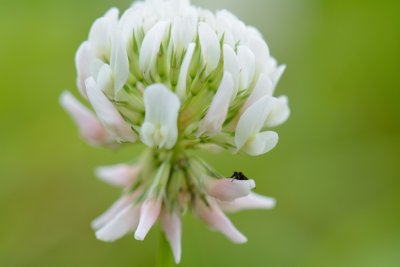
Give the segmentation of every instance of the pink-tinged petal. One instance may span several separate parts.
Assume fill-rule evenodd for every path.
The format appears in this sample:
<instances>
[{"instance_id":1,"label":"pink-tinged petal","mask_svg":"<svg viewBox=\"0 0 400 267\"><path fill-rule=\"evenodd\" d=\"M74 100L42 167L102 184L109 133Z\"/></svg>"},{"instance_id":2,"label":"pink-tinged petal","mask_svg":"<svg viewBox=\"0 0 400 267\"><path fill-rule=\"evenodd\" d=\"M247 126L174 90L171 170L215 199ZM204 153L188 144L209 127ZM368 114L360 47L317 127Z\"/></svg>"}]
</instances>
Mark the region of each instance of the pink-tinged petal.
<instances>
[{"instance_id":1,"label":"pink-tinged petal","mask_svg":"<svg viewBox=\"0 0 400 267\"><path fill-rule=\"evenodd\" d=\"M131 204L134 198L134 195L130 194L132 195L125 195L123 196L114 203L108 210L93 221L91 225L94 230L97 230L101 228L111 221L114 217L126 207L130 204Z\"/></svg>"},{"instance_id":2,"label":"pink-tinged petal","mask_svg":"<svg viewBox=\"0 0 400 267\"><path fill-rule=\"evenodd\" d=\"M172 249L174 257L176 264L179 264L181 259L181 234L182 236L181 221L179 215L176 213L170 213L167 211L163 210L162 214L161 215L161 219L162 227L164 231Z\"/></svg>"},{"instance_id":3,"label":"pink-tinged petal","mask_svg":"<svg viewBox=\"0 0 400 267\"><path fill-rule=\"evenodd\" d=\"M238 198L244 197L250 194L251 191L256 185L254 180L238 180L230 178L219 179L215 179L209 178L205 183L207 194L219 200L224 201L232 201Z\"/></svg>"},{"instance_id":4,"label":"pink-tinged petal","mask_svg":"<svg viewBox=\"0 0 400 267\"><path fill-rule=\"evenodd\" d=\"M117 214L112 220L99 230L96 233L96 238L105 242L112 242L116 240L133 231L136 227L138 223L139 219L139 208L133 204L130 204Z\"/></svg>"},{"instance_id":5,"label":"pink-tinged petal","mask_svg":"<svg viewBox=\"0 0 400 267\"><path fill-rule=\"evenodd\" d=\"M121 115L118 111L100 89L94 79L92 77L86 80L86 90L89 100L93 107L97 115L107 130L117 139L123 141L134 142L136 141L136 137L129 124L123 119Z\"/></svg>"},{"instance_id":6,"label":"pink-tinged petal","mask_svg":"<svg viewBox=\"0 0 400 267\"><path fill-rule=\"evenodd\" d=\"M89 143L96 146L109 142L109 136L106 131L98 120L96 116L87 108L78 101L73 95L68 92L64 92L60 98L60 102L63 108L67 111L78 127L81 136Z\"/></svg>"},{"instance_id":7,"label":"pink-tinged petal","mask_svg":"<svg viewBox=\"0 0 400 267\"><path fill-rule=\"evenodd\" d=\"M247 238L240 232L239 232L231 222L222 211L218 205L212 200L209 201L209 206L206 205L202 200L198 200L196 207L196 213L199 217L201 219L211 228L221 232L226 236L233 242L238 244L247 242Z\"/></svg>"},{"instance_id":8,"label":"pink-tinged petal","mask_svg":"<svg viewBox=\"0 0 400 267\"><path fill-rule=\"evenodd\" d=\"M144 239L151 228L154 225L160 214L162 204L161 199L149 199L151 200L146 200L143 204L141 208L139 225L135 233L135 239L140 240L144 240Z\"/></svg>"},{"instance_id":9,"label":"pink-tinged petal","mask_svg":"<svg viewBox=\"0 0 400 267\"><path fill-rule=\"evenodd\" d=\"M117 165L100 167L96 169L96 176L102 180L112 185L119 187L127 187L131 186L138 175L140 171L140 167L131 165L123 164L119 164Z\"/></svg>"},{"instance_id":10,"label":"pink-tinged petal","mask_svg":"<svg viewBox=\"0 0 400 267\"><path fill-rule=\"evenodd\" d=\"M264 196L254 193L250 193L249 195L245 197L239 198L231 202L222 202L224 201L219 202L220 207L225 211L230 212L236 212L241 210L254 209L272 209L274 208L276 204L276 200L273 198L268 197Z\"/></svg>"}]
</instances>

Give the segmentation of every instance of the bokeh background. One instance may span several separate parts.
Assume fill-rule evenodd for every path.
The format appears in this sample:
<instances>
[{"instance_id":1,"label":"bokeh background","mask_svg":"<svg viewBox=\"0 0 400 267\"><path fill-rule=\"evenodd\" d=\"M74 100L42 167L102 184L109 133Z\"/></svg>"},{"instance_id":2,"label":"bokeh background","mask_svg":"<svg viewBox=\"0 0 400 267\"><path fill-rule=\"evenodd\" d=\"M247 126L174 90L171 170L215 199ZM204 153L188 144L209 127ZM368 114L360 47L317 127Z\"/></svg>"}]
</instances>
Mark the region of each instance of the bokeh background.
<instances>
[{"instance_id":1,"label":"bokeh background","mask_svg":"<svg viewBox=\"0 0 400 267\"><path fill-rule=\"evenodd\" d=\"M249 238L249 243L241 246L233 245L221 235L210 231L190 215L185 217L183 241L183 260L181 266L324 267L400 267L400 74L400 5L398 1L276 0L192 0L196 4L215 10L225 8L232 11L249 24L257 26L263 33L274 56L289 67L279 86L278 93L289 95L293 112L289 121L279 129L281 142L272 153L256 158L221 155L208 155L210 161L224 174L240 169L257 181L257 192L276 197L279 205L272 211L247 211L230 216L234 222ZM129 148L116 152L91 148L79 139L75 126L58 104L58 98L63 89L69 88L78 95L75 84L74 54L79 44L86 38L92 22L113 5L125 10L130 5L130 0L73 0L65 1L43 0L0 0L0 267L28 267L153 266L156 259L159 235L156 227L143 243L128 237L112 244L98 242L89 226L91 220L108 207L120 192L96 180L93 174L94 166L125 161L137 155L141 148Z\"/></svg>"}]
</instances>

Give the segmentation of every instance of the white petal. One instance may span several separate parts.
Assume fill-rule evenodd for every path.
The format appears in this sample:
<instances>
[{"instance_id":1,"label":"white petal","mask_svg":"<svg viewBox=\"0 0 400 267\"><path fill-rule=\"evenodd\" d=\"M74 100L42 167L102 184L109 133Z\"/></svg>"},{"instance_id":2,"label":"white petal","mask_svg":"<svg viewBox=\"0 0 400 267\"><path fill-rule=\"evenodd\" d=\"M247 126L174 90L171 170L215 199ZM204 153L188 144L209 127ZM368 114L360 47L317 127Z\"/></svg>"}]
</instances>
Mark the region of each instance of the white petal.
<instances>
[{"instance_id":1,"label":"white petal","mask_svg":"<svg viewBox=\"0 0 400 267\"><path fill-rule=\"evenodd\" d=\"M65 92L61 95L60 102L63 107L70 115L79 129L80 135L89 143L93 145L100 145L109 141L109 137L106 131L93 113L79 102L73 95L68 92Z\"/></svg>"},{"instance_id":2,"label":"white petal","mask_svg":"<svg viewBox=\"0 0 400 267\"><path fill-rule=\"evenodd\" d=\"M113 95L114 94L113 85L113 75L112 70L108 64L104 64L103 62L102 66L98 72L97 79L97 83L100 90L107 94Z\"/></svg>"},{"instance_id":3,"label":"white petal","mask_svg":"<svg viewBox=\"0 0 400 267\"><path fill-rule=\"evenodd\" d=\"M274 208L276 204L276 200L273 198L268 197L264 196L254 193L250 193L249 195L245 197L239 198L231 202L219 202L219 204L224 211L231 212L236 212L241 210L254 209L270 209Z\"/></svg>"},{"instance_id":4,"label":"white petal","mask_svg":"<svg viewBox=\"0 0 400 267\"><path fill-rule=\"evenodd\" d=\"M207 224L213 229L219 231L229 238L233 242L238 244L247 242L247 238L240 232L236 228L221 210L220 208L214 201L210 200L210 206L205 205L202 200L198 200L196 207L196 214Z\"/></svg>"},{"instance_id":5,"label":"white petal","mask_svg":"<svg viewBox=\"0 0 400 267\"><path fill-rule=\"evenodd\" d=\"M262 132L257 134L251 139L250 139L242 149L243 151L252 156L256 156L264 154L272 150L277 145L279 138L277 132L267 131L266 132Z\"/></svg>"},{"instance_id":6,"label":"white petal","mask_svg":"<svg viewBox=\"0 0 400 267\"><path fill-rule=\"evenodd\" d=\"M150 146L156 145L160 148L165 147L168 149L172 148L175 144L177 140L178 134L177 122L179 109L180 109L180 102L178 97L166 87L162 84L153 84L145 89L144 93L145 113L145 121L141 130L141 138L144 143Z\"/></svg>"},{"instance_id":7,"label":"white petal","mask_svg":"<svg viewBox=\"0 0 400 267\"><path fill-rule=\"evenodd\" d=\"M199 132L198 136L199 136L205 133L208 135L215 135L221 132L222 126L226 118L231 100L234 92L234 84L232 76L229 72L225 72L223 78L215 96L214 97L205 117L200 125Z\"/></svg>"},{"instance_id":8,"label":"white petal","mask_svg":"<svg viewBox=\"0 0 400 267\"><path fill-rule=\"evenodd\" d=\"M77 72L77 85L80 91L82 96L87 97L86 92L85 80L89 77L91 73L90 68L91 65L93 60L94 60L94 56L90 47L89 41L85 41L87 42L82 43L77 52L75 57L75 61Z\"/></svg>"},{"instance_id":9,"label":"white petal","mask_svg":"<svg viewBox=\"0 0 400 267\"><path fill-rule=\"evenodd\" d=\"M156 200L152 199L150 200L146 200L142 205L140 215L140 219L139 224L135 233L135 239L140 240L144 240L145 237L160 215L162 202L160 198Z\"/></svg>"},{"instance_id":10,"label":"white petal","mask_svg":"<svg viewBox=\"0 0 400 267\"><path fill-rule=\"evenodd\" d=\"M241 74L240 75L240 79L241 89L248 89L250 86L253 80L255 73L255 65L256 61L255 56L253 53L247 46L239 45L237 49L238 59Z\"/></svg>"},{"instance_id":11,"label":"white petal","mask_svg":"<svg viewBox=\"0 0 400 267\"><path fill-rule=\"evenodd\" d=\"M176 88L176 93L182 101L186 98L186 95L187 77L191 61L196 47L195 43L190 43L187 49L187 51L183 60L180 70L177 87Z\"/></svg>"},{"instance_id":12,"label":"white petal","mask_svg":"<svg viewBox=\"0 0 400 267\"><path fill-rule=\"evenodd\" d=\"M99 117L103 124L110 133L118 139L131 142L135 142L136 138L134 133L128 123L126 123L120 114L113 105L99 88L93 78L89 78L86 82L86 89L89 100L93 107L96 112L97 116Z\"/></svg>"},{"instance_id":13,"label":"white petal","mask_svg":"<svg viewBox=\"0 0 400 267\"><path fill-rule=\"evenodd\" d=\"M288 99L286 96L282 96L278 98L278 101L274 106L270 114L267 119L265 126L270 127L275 127L282 124L289 118L290 114L290 109L288 103Z\"/></svg>"},{"instance_id":14,"label":"white petal","mask_svg":"<svg viewBox=\"0 0 400 267\"><path fill-rule=\"evenodd\" d=\"M236 54L232 48L228 45L225 44L223 48L224 50L224 70L227 72L231 73L234 81L234 93L233 93L231 101L233 101L237 94L239 88L240 76L240 72L238 60Z\"/></svg>"},{"instance_id":15,"label":"white petal","mask_svg":"<svg viewBox=\"0 0 400 267\"><path fill-rule=\"evenodd\" d=\"M117 165L101 167L96 169L96 176L102 180L112 185L120 187L127 187L131 186L137 177L140 171L140 167L139 166L123 164L119 164Z\"/></svg>"},{"instance_id":16,"label":"white petal","mask_svg":"<svg viewBox=\"0 0 400 267\"><path fill-rule=\"evenodd\" d=\"M188 47L189 43L192 42L195 37L197 29L197 27L196 29L197 24L193 17L187 16L183 17L179 16L180 17L175 17L173 23L171 31L172 38L172 42L174 46L174 49L178 51L184 48Z\"/></svg>"},{"instance_id":17,"label":"white petal","mask_svg":"<svg viewBox=\"0 0 400 267\"><path fill-rule=\"evenodd\" d=\"M127 52L124 44L122 40L122 36L118 33L115 33L113 37L112 44L112 49L110 59L110 65L114 75L114 88L116 94L123 88L128 79L129 71L129 64Z\"/></svg>"},{"instance_id":18,"label":"white petal","mask_svg":"<svg viewBox=\"0 0 400 267\"><path fill-rule=\"evenodd\" d=\"M256 62L256 64L258 72L265 72L268 68L268 61L270 56L269 49L266 43L261 37L256 34L252 33L250 38L249 47L255 56Z\"/></svg>"},{"instance_id":19,"label":"white petal","mask_svg":"<svg viewBox=\"0 0 400 267\"><path fill-rule=\"evenodd\" d=\"M261 74L256 85L248 99L242 109L243 111L245 110L256 102L260 99L265 96L272 96L273 86L273 84L270 78L265 74Z\"/></svg>"},{"instance_id":20,"label":"white petal","mask_svg":"<svg viewBox=\"0 0 400 267\"><path fill-rule=\"evenodd\" d=\"M109 17L101 17L95 21L90 30L89 37L88 39L93 48L93 50L96 56L97 57L103 60L107 58L111 51L111 37L116 26L114 21Z\"/></svg>"},{"instance_id":21,"label":"white petal","mask_svg":"<svg viewBox=\"0 0 400 267\"><path fill-rule=\"evenodd\" d=\"M176 264L179 264L181 259L181 238L182 232L181 221L179 215L175 213L170 214L168 211L163 210L161 217L161 219L162 227L164 231L172 249L174 257Z\"/></svg>"},{"instance_id":22,"label":"white petal","mask_svg":"<svg viewBox=\"0 0 400 267\"><path fill-rule=\"evenodd\" d=\"M218 11L216 15L217 23L217 30L219 37L220 37L224 36L224 44L233 47L237 46L236 45L236 41L233 35L232 30L233 25L230 19L225 16L222 11Z\"/></svg>"},{"instance_id":23,"label":"white petal","mask_svg":"<svg viewBox=\"0 0 400 267\"><path fill-rule=\"evenodd\" d=\"M264 96L248 108L247 109L240 118L236 129L235 136L235 143L239 151L243 146L245 146L248 141L255 138L255 135L259 133L272 109L277 100L273 98L268 96Z\"/></svg>"},{"instance_id":24,"label":"white petal","mask_svg":"<svg viewBox=\"0 0 400 267\"><path fill-rule=\"evenodd\" d=\"M108 210L93 221L91 225L94 230L97 230L101 228L111 221L111 220L117 216L117 214L130 204L131 204L135 196L134 194L129 194L131 195L125 195L123 196L114 203Z\"/></svg>"},{"instance_id":25,"label":"white petal","mask_svg":"<svg viewBox=\"0 0 400 267\"><path fill-rule=\"evenodd\" d=\"M97 78L99 74L101 69L106 65L103 61L97 58L95 58L91 61L90 66L90 74L87 78L92 77L96 80L96 76ZM87 80L86 78L85 83L86 83L86 79ZM110 80L111 82L111 77ZM86 88L86 84L85 85Z\"/></svg>"},{"instance_id":26,"label":"white petal","mask_svg":"<svg viewBox=\"0 0 400 267\"><path fill-rule=\"evenodd\" d=\"M286 69L286 65L281 65L270 74L273 84L274 84L274 88L276 87L278 83Z\"/></svg>"},{"instance_id":27,"label":"white petal","mask_svg":"<svg viewBox=\"0 0 400 267\"><path fill-rule=\"evenodd\" d=\"M141 139L143 143L150 147L152 147L156 145L155 142L154 137L153 137L156 130L156 128L153 124L149 122L146 122L142 125L141 130Z\"/></svg>"},{"instance_id":28,"label":"white petal","mask_svg":"<svg viewBox=\"0 0 400 267\"><path fill-rule=\"evenodd\" d=\"M244 23L237 18L237 17L230 12L226 10L222 10L217 13L218 18L219 17L223 17L226 22L230 25L230 30L233 36L235 44L239 43L240 44L247 44L247 38L248 40L247 33L247 29Z\"/></svg>"},{"instance_id":29,"label":"white petal","mask_svg":"<svg viewBox=\"0 0 400 267\"><path fill-rule=\"evenodd\" d=\"M142 43L140 51L139 64L142 71L147 76L151 68L155 63L158 51L159 51L161 43L163 39L169 23L165 21L159 21L146 35Z\"/></svg>"},{"instance_id":30,"label":"white petal","mask_svg":"<svg viewBox=\"0 0 400 267\"><path fill-rule=\"evenodd\" d=\"M139 211L138 207L133 205L134 204L130 204L122 210L109 222L106 225L96 232L96 237L100 240L106 242L112 242L122 237L135 229L138 223L138 211Z\"/></svg>"},{"instance_id":31,"label":"white petal","mask_svg":"<svg viewBox=\"0 0 400 267\"><path fill-rule=\"evenodd\" d=\"M105 17L111 20L114 24L118 22L119 12L119 10L117 8L113 7L108 10L104 16Z\"/></svg>"},{"instance_id":32,"label":"white petal","mask_svg":"<svg viewBox=\"0 0 400 267\"><path fill-rule=\"evenodd\" d=\"M250 194L251 190L255 188L255 180L238 180L230 178L218 179L212 179L210 178L205 182L207 194L219 200L224 201L232 201L238 198L244 197Z\"/></svg>"},{"instance_id":33,"label":"white petal","mask_svg":"<svg viewBox=\"0 0 400 267\"><path fill-rule=\"evenodd\" d=\"M199 23L198 31L202 54L207 66L207 74L213 71L217 66L219 62L221 53L220 48L220 43L217 35L213 29L207 24L203 22Z\"/></svg>"}]
</instances>

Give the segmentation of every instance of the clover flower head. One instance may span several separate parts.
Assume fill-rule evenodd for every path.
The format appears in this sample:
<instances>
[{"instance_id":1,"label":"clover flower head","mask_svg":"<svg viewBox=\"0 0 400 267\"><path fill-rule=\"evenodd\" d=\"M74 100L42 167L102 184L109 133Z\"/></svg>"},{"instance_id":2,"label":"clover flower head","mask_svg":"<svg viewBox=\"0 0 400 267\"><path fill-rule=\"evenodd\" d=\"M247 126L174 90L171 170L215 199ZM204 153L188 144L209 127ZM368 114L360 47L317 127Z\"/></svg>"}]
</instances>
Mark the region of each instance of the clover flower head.
<instances>
[{"instance_id":1,"label":"clover flower head","mask_svg":"<svg viewBox=\"0 0 400 267\"><path fill-rule=\"evenodd\" d=\"M122 164L98 168L95 174L102 180L123 189L123 194L111 208L92 223L98 239L111 242L133 231L136 239L143 240L153 225L159 220L172 249L177 263L181 257L181 217L187 210L191 210L210 227L222 233L235 243L246 243L246 237L236 229L224 213L256 208L269 209L275 206L274 199L253 193L256 182L242 175L240 179L221 175L195 154L196 150L220 151L225 150L235 154L261 155L273 149L278 144L278 134L271 129L287 121L290 113L287 96L274 97L274 91L285 68L270 56L268 47L261 34L254 28L246 25L226 9L215 13L193 6L187 0L147 0L142 2L136 2L121 16L115 7L94 22L87 41L83 42L76 55L77 85L83 98L90 102L93 112L67 92L62 94L61 103L77 124L81 136L92 146L115 147L142 143L148 147L135 164Z\"/></svg>"}]
</instances>

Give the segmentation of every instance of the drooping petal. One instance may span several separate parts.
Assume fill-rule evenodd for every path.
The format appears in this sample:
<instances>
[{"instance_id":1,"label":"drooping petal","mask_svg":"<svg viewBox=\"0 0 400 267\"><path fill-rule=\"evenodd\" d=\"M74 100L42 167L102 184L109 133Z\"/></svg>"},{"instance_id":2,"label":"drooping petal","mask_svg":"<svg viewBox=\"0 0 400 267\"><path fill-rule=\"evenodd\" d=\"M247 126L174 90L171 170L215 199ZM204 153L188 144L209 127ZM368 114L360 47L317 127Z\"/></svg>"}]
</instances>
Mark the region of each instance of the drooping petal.
<instances>
[{"instance_id":1,"label":"drooping petal","mask_svg":"<svg viewBox=\"0 0 400 267\"><path fill-rule=\"evenodd\" d=\"M162 227L166 235L168 242L170 243L176 264L179 264L181 259L181 237L182 233L181 221L179 215L176 213L169 213L168 211L164 210L163 211L161 215L161 219Z\"/></svg>"},{"instance_id":2,"label":"drooping petal","mask_svg":"<svg viewBox=\"0 0 400 267\"><path fill-rule=\"evenodd\" d=\"M187 51L183 60L180 70L177 87L176 88L176 93L183 102L184 98L185 100L186 94L187 76L192 58L196 47L195 43L190 43L187 49Z\"/></svg>"},{"instance_id":3,"label":"drooping petal","mask_svg":"<svg viewBox=\"0 0 400 267\"><path fill-rule=\"evenodd\" d=\"M234 84L232 76L230 72L225 72L223 78L215 96L214 97L205 117L200 124L198 136L199 136L205 133L210 136L215 135L221 132L222 126L226 118L231 100L234 92Z\"/></svg>"},{"instance_id":4,"label":"drooping petal","mask_svg":"<svg viewBox=\"0 0 400 267\"><path fill-rule=\"evenodd\" d=\"M96 176L102 180L112 185L119 187L128 187L132 185L138 175L140 171L140 167L135 165L119 164L117 165L101 167L96 169Z\"/></svg>"},{"instance_id":5,"label":"drooping petal","mask_svg":"<svg viewBox=\"0 0 400 267\"><path fill-rule=\"evenodd\" d=\"M106 225L96 232L96 237L100 240L106 242L112 242L116 240L133 231L136 227L138 223L139 216L139 208L133 204L130 204L122 210L109 222Z\"/></svg>"},{"instance_id":6,"label":"drooping petal","mask_svg":"<svg viewBox=\"0 0 400 267\"><path fill-rule=\"evenodd\" d=\"M89 78L86 82L86 89L89 100L93 107L97 115L105 127L116 139L124 141L132 142L136 142L136 137L130 126L125 121L120 114L113 105L99 88L93 78Z\"/></svg>"},{"instance_id":7,"label":"drooping petal","mask_svg":"<svg viewBox=\"0 0 400 267\"><path fill-rule=\"evenodd\" d=\"M288 103L288 99L286 96L282 96L280 97L279 97L277 102L274 106L271 112L266 121L265 125L268 127L274 127L278 126L282 124L289 118L290 114L290 109Z\"/></svg>"},{"instance_id":8,"label":"drooping petal","mask_svg":"<svg viewBox=\"0 0 400 267\"><path fill-rule=\"evenodd\" d=\"M242 109L243 112L245 110L256 102L263 97L267 95L272 96L273 86L273 84L270 78L265 74L261 74L255 87L246 102Z\"/></svg>"},{"instance_id":9,"label":"drooping petal","mask_svg":"<svg viewBox=\"0 0 400 267\"><path fill-rule=\"evenodd\" d=\"M135 233L135 239L140 240L144 240L147 234L158 218L160 214L161 210L162 203L161 199L150 199L145 201L142 205L140 213L140 219L139 224Z\"/></svg>"},{"instance_id":10,"label":"drooping petal","mask_svg":"<svg viewBox=\"0 0 400 267\"><path fill-rule=\"evenodd\" d=\"M60 98L60 102L63 107L69 114L79 128L80 135L89 143L96 146L103 144L108 142L110 138L106 131L93 113L79 102L73 95L68 92L64 92Z\"/></svg>"},{"instance_id":11,"label":"drooping petal","mask_svg":"<svg viewBox=\"0 0 400 267\"><path fill-rule=\"evenodd\" d=\"M124 195L119 199L105 212L93 221L91 225L94 230L98 230L104 226L114 218L118 215L117 214L130 204L131 204L135 196L135 194L132 194L128 195Z\"/></svg>"},{"instance_id":12,"label":"drooping petal","mask_svg":"<svg viewBox=\"0 0 400 267\"><path fill-rule=\"evenodd\" d=\"M145 121L141 129L141 138L144 143L149 146L157 146L160 148L164 147L170 149L174 146L177 140L178 134L177 122L179 109L180 109L180 102L178 97L165 86L162 84L153 84L145 89L144 93L145 113Z\"/></svg>"},{"instance_id":13,"label":"drooping petal","mask_svg":"<svg viewBox=\"0 0 400 267\"><path fill-rule=\"evenodd\" d=\"M200 22L198 27L198 31L201 48L202 54L207 66L206 69L207 75L216 68L219 62L221 54L220 43L218 37L213 29L206 23Z\"/></svg>"},{"instance_id":14,"label":"drooping petal","mask_svg":"<svg viewBox=\"0 0 400 267\"><path fill-rule=\"evenodd\" d=\"M198 200L195 207L196 213L207 225L213 229L217 230L222 233L226 236L233 242L238 244L247 242L247 238L240 232L239 232L231 222L222 211L218 205L211 199L208 207L202 200Z\"/></svg>"},{"instance_id":15,"label":"drooping petal","mask_svg":"<svg viewBox=\"0 0 400 267\"><path fill-rule=\"evenodd\" d=\"M117 32L113 34L112 47L110 59L110 66L113 72L114 76L114 88L116 94L123 88L128 79L129 71L129 66L128 55L120 33Z\"/></svg>"},{"instance_id":16,"label":"drooping petal","mask_svg":"<svg viewBox=\"0 0 400 267\"><path fill-rule=\"evenodd\" d=\"M227 212L236 212L241 210L254 209L272 209L274 208L276 204L276 200L273 198L268 197L264 196L254 193L250 193L248 196L236 199L235 200L230 202L224 201L220 201L219 204L222 209L223 210Z\"/></svg>"},{"instance_id":17,"label":"drooping petal","mask_svg":"<svg viewBox=\"0 0 400 267\"><path fill-rule=\"evenodd\" d=\"M255 181L251 179L249 180L238 180L230 178L218 179L213 179L209 178L205 183L206 189L207 194L219 200L224 201L232 201L238 198L244 197L250 194L251 190L255 188Z\"/></svg>"},{"instance_id":18,"label":"drooping petal","mask_svg":"<svg viewBox=\"0 0 400 267\"><path fill-rule=\"evenodd\" d=\"M237 49L238 63L239 61L240 71L240 81L241 89L248 89L250 86L254 78L255 72L255 65L256 61L255 56L253 53L247 46L239 45Z\"/></svg>"},{"instance_id":19,"label":"drooping petal","mask_svg":"<svg viewBox=\"0 0 400 267\"><path fill-rule=\"evenodd\" d=\"M275 98L268 96L264 96L248 108L245 111L240 118L236 129L235 136L235 143L238 150L244 147L249 141L253 140L263 127L266 120L277 100Z\"/></svg>"}]
</instances>

